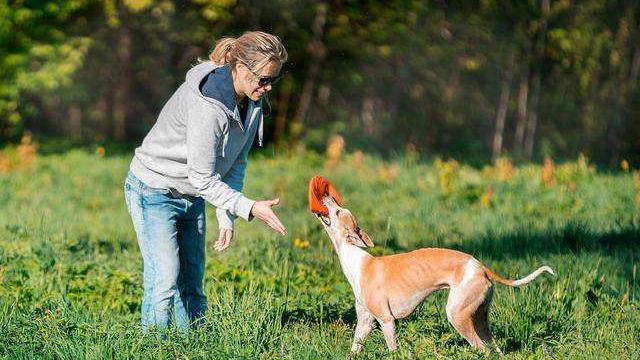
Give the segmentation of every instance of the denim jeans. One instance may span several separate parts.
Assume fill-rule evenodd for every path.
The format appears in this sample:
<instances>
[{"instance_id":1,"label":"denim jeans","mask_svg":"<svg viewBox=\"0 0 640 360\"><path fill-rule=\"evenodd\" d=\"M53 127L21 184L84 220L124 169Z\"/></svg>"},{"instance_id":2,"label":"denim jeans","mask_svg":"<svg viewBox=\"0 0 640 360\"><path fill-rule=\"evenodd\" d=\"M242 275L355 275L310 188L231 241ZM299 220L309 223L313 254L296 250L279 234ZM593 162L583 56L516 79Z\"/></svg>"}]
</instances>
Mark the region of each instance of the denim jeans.
<instances>
[{"instance_id":1,"label":"denim jeans","mask_svg":"<svg viewBox=\"0 0 640 360\"><path fill-rule=\"evenodd\" d=\"M190 326L195 326L203 318L207 305L202 285L205 267L205 203L201 197L183 197L164 189L150 188L129 172L124 185L124 190L127 207L132 219L143 261L143 286L144 292L141 311L141 321L144 332L152 326L164 328L174 324L180 331L187 331Z\"/></svg>"}]
</instances>

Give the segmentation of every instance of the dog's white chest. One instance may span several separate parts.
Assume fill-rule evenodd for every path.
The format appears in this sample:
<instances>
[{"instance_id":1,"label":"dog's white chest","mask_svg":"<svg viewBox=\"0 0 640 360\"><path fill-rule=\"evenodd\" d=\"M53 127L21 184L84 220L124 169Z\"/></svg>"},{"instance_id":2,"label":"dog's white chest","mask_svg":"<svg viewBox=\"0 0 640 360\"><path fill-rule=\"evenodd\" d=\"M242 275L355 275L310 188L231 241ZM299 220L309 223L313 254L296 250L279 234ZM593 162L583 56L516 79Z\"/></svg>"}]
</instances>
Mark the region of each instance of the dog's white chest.
<instances>
[{"instance_id":1,"label":"dog's white chest","mask_svg":"<svg viewBox=\"0 0 640 360\"><path fill-rule=\"evenodd\" d=\"M358 301L364 304L363 293L362 295L361 284L362 268L365 257L369 255L364 251L354 246L344 245L339 248L339 257L343 271L347 279L351 286L357 301Z\"/></svg>"}]
</instances>

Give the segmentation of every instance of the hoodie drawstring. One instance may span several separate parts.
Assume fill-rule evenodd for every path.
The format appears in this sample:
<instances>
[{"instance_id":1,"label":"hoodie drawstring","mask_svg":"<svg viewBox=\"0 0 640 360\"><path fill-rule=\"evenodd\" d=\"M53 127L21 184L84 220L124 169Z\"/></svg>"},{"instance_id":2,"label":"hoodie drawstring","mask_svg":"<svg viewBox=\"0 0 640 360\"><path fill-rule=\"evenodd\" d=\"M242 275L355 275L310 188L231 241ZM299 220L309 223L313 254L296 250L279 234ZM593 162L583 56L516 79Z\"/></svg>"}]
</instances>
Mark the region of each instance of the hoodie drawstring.
<instances>
[{"instance_id":1,"label":"hoodie drawstring","mask_svg":"<svg viewBox=\"0 0 640 360\"><path fill-rule=\"evenodd\" d=\"M260 121L258 127L258 143L261 148L263 145L263 116L261 112L260 117Z\"/></svg>"},{"instance_id":2,"label":"hoodie drawstring","mask_svg":"<svg viewBox=\"0 0 640 360\"><path fill-rule=\"evenodd\" d=\"M226 151L227 143L229 136L229 131L225 131L227 132L223 132L223 134L222 149L221 154L223 158L226 157Z\"/></svg>"}]
</instances>

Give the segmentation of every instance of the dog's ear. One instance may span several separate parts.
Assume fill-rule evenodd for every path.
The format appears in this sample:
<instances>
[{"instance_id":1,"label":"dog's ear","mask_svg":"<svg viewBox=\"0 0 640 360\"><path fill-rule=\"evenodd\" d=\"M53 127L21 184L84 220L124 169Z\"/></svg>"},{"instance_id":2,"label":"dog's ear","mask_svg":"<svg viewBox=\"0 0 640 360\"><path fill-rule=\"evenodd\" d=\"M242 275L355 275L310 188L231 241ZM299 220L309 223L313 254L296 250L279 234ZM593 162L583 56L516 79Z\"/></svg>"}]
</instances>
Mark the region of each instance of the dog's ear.
<instances>
[{"instance_id":1,"label":"dog's ear","mask_svg":"<svg viewBox=\"0 0 640 360\"><path fill-rule=\"evenodd\" d=\"M350 212L346 212L340 216L342 219L347 231L346 236L348 242L356 246L364 248L369 247L373 247L374 245L367 233L365 232L358 226L356 218Z\"/></svg>"},{"instance_id":2,"label":"dog's ear","mask_svg":"<svg viewBox=\"0 0 640 360\"><path fill-rule=\"evenodd\" d=\"M374 247L374 244L368 234L363 230L358 228L359 231L358 234L360 237L360 238L367 247Z\"/></svg>"},{"instance_id":3,"label":"dog's ear","mask_svg":"<svg viewBox=\"0 0 640 360\"><path fill-rule=\"evenodd\" d=\"M347 242L358 247L364 248L368 247L367 245L360 237L357 233L347 228L346 233L346 238Z\"/></svg>"}]
</instances>

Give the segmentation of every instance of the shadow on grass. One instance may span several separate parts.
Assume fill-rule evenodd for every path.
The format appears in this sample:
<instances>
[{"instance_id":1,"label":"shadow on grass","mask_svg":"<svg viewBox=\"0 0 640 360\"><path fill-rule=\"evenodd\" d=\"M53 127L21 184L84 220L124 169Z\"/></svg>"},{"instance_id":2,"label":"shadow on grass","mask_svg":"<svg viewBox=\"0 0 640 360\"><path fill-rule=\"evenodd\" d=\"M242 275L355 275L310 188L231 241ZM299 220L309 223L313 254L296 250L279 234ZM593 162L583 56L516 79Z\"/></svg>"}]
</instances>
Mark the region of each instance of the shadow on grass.
<instances>
[{"instance_id":1,"label":"shadow on grass","mask_svg":"<svg viewBox=\"0 0 640 360\"><path fill-rule=\"evenodd\" d=\"M501 236L494 236L490 234L462 243L454 243L447 247L481 257L490 258L494 260L501 260L511 258L525 258L531 256L539 256L569 254L588 252L602 252L610 254L614 254L621 251L631 255L640 248L640 229L632 228L621 229L617 231L605 232L595 232L580 224L574 223L569 223L561 227L541 232L535 232L525 229L521 231ZM638 251L634 253L638 256Z\"/></svg>"},{"instance_id":2,"label":"shadow on grass","mask_svg":"<svg viewBox=\"0 0 640 360\"><path fill-rule=\"evenodd\" d=\"M335 306L325 310L319 317L314 309L297 308L284 311L282 318L282 324L293 323L327 324L330 323L342 322L351 326L356 325L356 312L353 306L347 309Z\"/></svg>"},{"instance_id":3,"label":"shadow on grass","mask_svg":"<svg viewBox=\"0 0 640 360\"><path fill-rule=\"evenodd\" d=\"M474 238L468 239L458 242L435 246L461 251L479 258L488 258L496 260L525 258L531 256L557 255L587 252L605 252L610 254L621 251L640 257L640 228L625 228L617 231L603 232L595 232L578 223L568 223L563 226L550 228L544 231L536 231L528 229L524 229L505 235L495 235L490 233ZM380 246L384 249L389 249L393 253L400 253L413 250L400 245L396 239L392 237Z\"/></svg>"}]
</instances>

